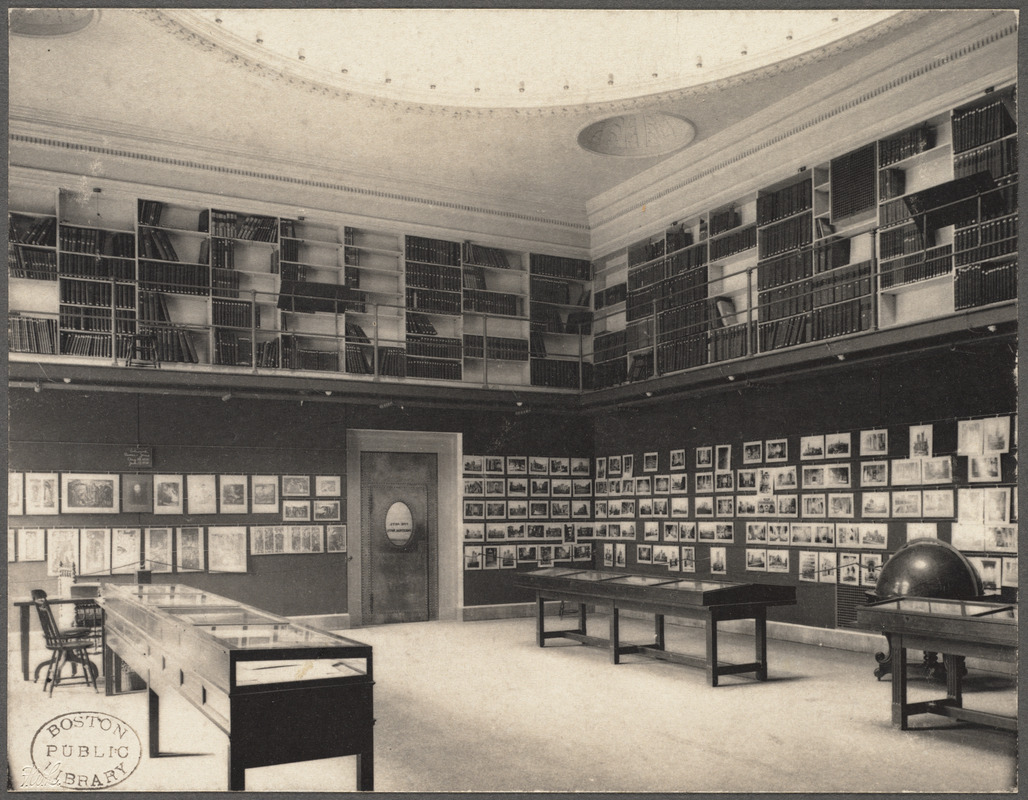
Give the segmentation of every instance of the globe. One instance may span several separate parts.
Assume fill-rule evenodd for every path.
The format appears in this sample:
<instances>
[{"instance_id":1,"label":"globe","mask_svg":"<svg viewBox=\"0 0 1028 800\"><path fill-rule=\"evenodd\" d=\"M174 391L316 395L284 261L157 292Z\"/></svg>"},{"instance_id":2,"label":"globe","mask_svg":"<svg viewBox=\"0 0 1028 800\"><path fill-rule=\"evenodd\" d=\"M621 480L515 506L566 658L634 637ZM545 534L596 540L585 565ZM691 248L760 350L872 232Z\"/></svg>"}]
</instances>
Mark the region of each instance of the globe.
<instances>
[{"instance_id":1,"label":"globe","mask_svg":"<svg viewBox=\"0 0 1028 800\"><path fill-rule=\"evenodd\" d=\"M912 596L957 599L975 599L983 594L982 582L975 568L961 552L948 543L933 538L918 538L910 541L898 549L882 568L876 583L875 593L879 599L903 596Z\"/></svg>"}]
</instances>

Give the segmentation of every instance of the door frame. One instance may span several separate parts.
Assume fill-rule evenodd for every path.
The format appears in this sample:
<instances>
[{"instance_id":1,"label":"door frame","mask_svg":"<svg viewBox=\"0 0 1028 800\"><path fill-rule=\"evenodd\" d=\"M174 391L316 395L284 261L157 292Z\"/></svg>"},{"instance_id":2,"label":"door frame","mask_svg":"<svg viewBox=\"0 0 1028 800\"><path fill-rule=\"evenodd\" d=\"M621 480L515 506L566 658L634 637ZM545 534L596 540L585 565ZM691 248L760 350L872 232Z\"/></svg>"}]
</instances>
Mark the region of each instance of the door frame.
<instances>
[{"instance_id":1,"label":"door frame","mask_svg":"<svg viewBox=\"0 0 1028 800\"><path fill-rule=\"evenodd\" d=\"M361 452L429 453L437 455L437 489L438 605L438 619L458 619L463 606L463 562L461 550L460 497L458 485L463 436L459 433L352 429L347 431L346 440L348 557L347 562L347 606L351 628L363 625L362 589Z\"/></svg>"}]
</instances>

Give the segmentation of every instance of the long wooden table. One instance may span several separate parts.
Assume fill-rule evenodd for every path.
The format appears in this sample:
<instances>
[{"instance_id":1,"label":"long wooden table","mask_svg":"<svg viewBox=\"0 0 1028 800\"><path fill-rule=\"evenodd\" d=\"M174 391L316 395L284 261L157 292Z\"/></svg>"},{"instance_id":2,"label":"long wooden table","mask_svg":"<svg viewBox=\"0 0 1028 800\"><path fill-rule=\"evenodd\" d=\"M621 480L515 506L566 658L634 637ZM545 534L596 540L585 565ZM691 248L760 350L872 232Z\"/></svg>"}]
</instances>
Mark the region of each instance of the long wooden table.
<instances>
[{"instance_id":1,"label":"long wooden table","mask_svg":"<svg viewBox=\"0 0 1028 800\"><path fill-rule=\"evenodd\" d=\"M795 587L780 585L736 583L577 569L555 567L519 574L514 585L535 590L537 607L537 643L542 648L549 639L564 638L609 649L613 665L620 663L621 656L631 654L704 668L711 686L718 686L719 676L752 672L760 682L767 680L766 619L768 606L795 604ZM719 660L717 626L720 621L752 618L755 622L755 661L730 665ZM696 618L704 621L706 641L705 658L666 650L665 616ZM654 642L645 644L622 644L620 634L620 613L624 609L654 614ZM578 605L578 626L574 629L546 631L544 605L547 600L570 601ZM603 607L609 614L609 639L586 634L587 605Z\"/></svg>"},{"instance_id":2,"label":"long wooden table","mask_svg":"<svg viewBox=\"0 0 1028 800\"><path fill-rule=\"evenodd\" d=\"M1006 715L967 708L963 706L961 657L974 657L1003 662L1017 662L1017 608L1011 604L912 597L901 597L857 608L857 622L860 627L883 634L889 639L892 649L892 722L903 730L907 729L910 716L929 713L1016 731L1018 719L1013 715ZM907 698L907 649L943 653L946 670L946 697L912 704Z\"/></svg>"},{"instance_id":3,"label":"long wooden table","mask_svg":"<svg viewBox=\"0 0 1028 800\"><path fill-rule=\"evenodd\" d=\"M357 755L357 789L373 791L373 762L372 647L183 585L103 585L99 601L104 611L104 646L106 691L113 694L119 670L114 660L121 659L148 683L149 757L159 757L159 694L176 691L229 737L228 789L244 790L246 768L350 755Z\"/></svg>"}]
</instances>

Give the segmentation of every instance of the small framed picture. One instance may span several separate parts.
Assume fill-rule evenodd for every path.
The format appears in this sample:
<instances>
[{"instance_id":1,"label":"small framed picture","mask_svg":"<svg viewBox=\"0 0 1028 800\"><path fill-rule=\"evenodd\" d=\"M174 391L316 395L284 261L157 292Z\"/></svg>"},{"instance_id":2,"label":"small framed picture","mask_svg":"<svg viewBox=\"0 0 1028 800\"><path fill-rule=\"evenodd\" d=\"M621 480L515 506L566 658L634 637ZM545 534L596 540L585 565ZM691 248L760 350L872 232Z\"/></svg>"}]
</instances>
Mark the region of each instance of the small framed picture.
<instances>
[{"instance_id":1,"label":"small framed picture","mask_svg":"<svg viewBox=\"0 0 1028 800\"><path fill-rule=\"evenodd\" d=\"M491 496L496 497L506 495L506 481L502 478L489 478L487 477L484 482L484 489L485 496Z\"/></svg>"},{"instance_id":2,"label":"small framed picture","mask_svg":"<svg viewBox=\"0 0 1028 800\"><path fill-rule=\"evenodd\" d=\"M814 534L815 526L810 523L797 523L790 524L790 543L797 546L802 545L812 545L814 541Z\"/></svg>"},{"instance_id":3,"label":"small framed picture","mask_svg":"<svg viewBox=\"0 0 1028 800\"><path fill-rule=\"evenodd\" d=\"M478 455L464 455L462 459L462 471L465 473L484 473L484 456Z\"/></svg>"},{"instance_id":4,"label":"small framed picture","mask_svg":"<svg viewBox=\"0 0 1028 800\"><path fill-rule=\"evenodd\" d=\"M802 497L802 509L804 518L822 518L826 516L826 500L824 494L804 494Z\"/></svg>"},{"instance_id":5,"label":"small framed picture","mask_svg":"<svg viewBox=\"0 0 1028 800\"><path fill-rule=\"evenodd\" d=\"M486 523L485 527L486 533L486 541L498 541L506 539L506 526L502 523Z\"/></svg>"},{"instance_id":6,"label":"small framed picture","mask_svg":"<svg viewBox=\"0 0 1028 800\"><path fill-rule=\"evenodd\" d=\"M980 455L984 453L984 443L983 420L977 419L975 420L964 420L958 421L957 436L958 441L957 450L958 455Z\"/></svg>"},{"instance_id":7,"label":"small framed picture","mask_svg":"<svg viewBox=\"0 0 1028 800\"><path fill-rule=\"evenodd\" d=\"M347 526L344 524L326 526L326 552L333 553L347 552Z\"/></svg>"},{"instance_id":8,"label":"small framed picture","mask_svg":"<svg viewBox=\"0 0 1028 800\"><path fill-rule=\"evenodd\" d=\"M920 485L922 482L922 463L920 458L914 459L894 459L891 466L892 478L892 484L895 486L901 486Z\"/></svg>"},{"instance_id":9,"label":"small framed picture","mask_svg":"<svg viewBox=\"0 0 1028 800\"><path fill-rule=\"evenodd\" d=\"M777 506L777 512L778 516L795 517L798 515L798 500L796 494L789 494L787 495L779 495L773 498L776 502ZM758 505L758 512L760 511Z\"/></svg>"},{"instance_id":10,"label":"small framed picture","mask_svg":"<svg viewBox=\"0 0 1028 800\"><path fill-rule=\"evenodd\" d=\"M463 480L463 493L465 497L480 497L484 495L484 479L480 477L469 478L465 477Z\"/></svg>"},{"instance_id":11,"label":"small framed picture","mask_svg":"<svg viewBox=\"0 0 1028 800\"><path fill-rule=\"evenodd\" d=\"M708 446L706 447L696 447L695 464L697 469L711 469L713 466L713 448Z\"/></svg>"},{"instance_id":12,"label":"small framed picture","mask_svg":"<svg viewBox=\"0 0 1028 800\"><path fill-rule=\"evenodd\" d=\"M114 528L112 532L112 574L130 574L140 569L142 549L142 531L138 528Z\"/></svg>"},{"instance_id":13,"label":"small framed picture","mask_svg":"<svg viewBox=\"0 0 1028 800\"><path fill-rule=\"evenodd\" d=\"M282 517L285 522L309 522L311 519L311 505L309 500L282 500Z\"/></svg>"},{"instance_id":14,"label":"small framed picture","mask_svg":"<svg viewBox=\"0 0 1028 800\"><path fill-rule=\"evenodd\" d=\"M765 461L769 463L779 463L788 461L788 443L786 439L765 440Z\"/></svg>"},{"instance_id":15,"label":"small framed picture","mask_svg":"<svg viewBox=\"0 0 1028 800\"><path fill-rule=\"evenodd\" d=\"M8 514L11 516L22 515L24 511L24 473L20 472L9 472L9 486L8 495L9 507Z\"/></svg>"},{"instance_id":16,"label":"small framed picture","mask_svg":"<svg viewBox=\"0 0 1028 800\"><path fill-rule=\"evenodd\" d=\"M670 493L670 476L666 475L658 475L653 477L653 493L662 495Z\"/></svg>"},{"instance_id":17,"label":"small framed picture","mask_svg":"<svg viewBox=\"0 0 1028 800\"><path fill-rule=\"evenodd\" d=\"M671 450L669 456L670 470L675 471L683 470L686 468L685 461L685 450L683 449Z\"/></svg>"},{"instance_id":18,"label":"small framed picture","mask_svg":"<svg viewBox=\"0 0 1028 800\"><path fill-rule=\"evenodd\" d=\"M795 466L776 467L773 471L774 480L773 484L775 492L788 491L794 491L798 488L796 468Z\"/></svg>"},{"instance_id":19,"label":"small framed picture","mask_svg":"<svg viewBox=\"0 0 1028 800\"><path fill-rule=\"evenodd\" d=\"M18 530L17 543L17 561L22 562L40 562L45 560L45 528L23 528ZM135 565L138 567L138 553Z\"/></svg>"},{"instance_id":20,"label":"small framed picture","mask_svg":"<svg viewBox=\"0 0 1028 800\"><path fill-rule=\"evenodd\" d=\"M922 483L928 484L953 483L952 456L937 456L935 457L921 459L922 469Z\"/></svg>"},{"instance_id":21,"label":"small framed picture","mask_svg":"<svg viewBox=\"0 0 1028 800\"><path fill-rule=\"evenodd\" d=\"M611 456L607 457L607 472L608 478L618 478L622 476L622 461L621 456Z\"/></svg>"},{"instance_id":22,"label":"small framed picture","mask_svg":"<svg viewBox=\"0 0 1028 800\"><path fill-rule=\"evenodd\" d=\"M957 490L958 496L958 521L964 523L984 523L984 490L980 489L960 488Z\"/></svg>"},{"instance_id":23,"label":"small framed picture","mask_svg":"<svg viewBox=\"0 0 1028 800\"><path fill-rule=\"evenodd\" d=\"M188 512L192 515L211 514L216 514L218 497L215 476L206 474L188 474L186 478L186 488Z\"/></svg>"},{"instance_id":24,"label":"small framed picture","mask_svg":"<svg viewBox=\"0 0 1028 800\"><path fill-rule=\"evenodd\" d=\"M221 475L219 479L219 513L224 514L231 513L235 514L248 512L247 481L247 475Z\"/></svg>"},{"instance_id":25,"label":"small framed picture","mask_svg":"<svg viewBox=\"0 0 1028 800\"><path fill-rule=\"evenodd\" d=\"M58 473L26 473L24 479L25 501L25 515L57 515L59 511L59 503L60 497Z\"/></svg>"},{"instance_id":26,"label":"small framed picture","mask_svg":"<svg viewBox=\"0 0 1028 800\"><path fill-rule=\"evenodd\" d=\"M570 475L570 459L568 458L551 457L549 460L549 474L553 476L559 476L566 477Z\"/></svg>"},{"instance_id":27,"label":"small framed picture","mask_svg":"<svg viewBox=\"0 0 1028 800\"><path fill-rule=\"evenodd\" d=\"M121 497L122 513L152 513L154 508L153 497L153 474L123 474L121 478Z\"/></svg>"},{"instance_id":28,"label":"small framed picture","mask_svg":"<svg viewBox=\"0 0 1028 800\"><path fill-rule=\"evenodd\" d=\"M823 489L825 485L825 465L803 465L801 469L802 487L805 489Z\"/></svg>"},{"instance_id":29,"label":"small framed picture","mask_svg":"<svg viewBox=\"0 0 1028 800\"><path fill-rule=\"evenodd\" d=\"M714 488L716 492L729 492L734 491L735 472L731 471L725 472L717 472L714 474L715 484Z\"/></svg>"},{"instance_id":30,"label":"small framed picture","mask_svg":"<svg viewBox=\"0 0 1028 800\"><path fill-rule=\"evenodd\" d=\"M467 542L484 541L485 537L485 523L463 523L463 540Z\"/></svg>"},{"instance_id":31,"label":"small framed picture","mask_svg":"<svg viewBox=\"0 0 1028 800\"><path fill-rule=\"evenodd\" d=\"M767 572L782 573L789 573L790 569L789 549L769 549L766 551L767 561Z\"/></svg>"},{"instance_id":32,"label":"small framed picture","mask_svg":"<svg viewBox=\"0 0 1028 800\"><path fill-rule=\"evenodd\" d=\"M714 518L714 504L712 496L698 496L694 498L694 515L698 518Z\"/></svg>"},{"instance_id":33,"label":"small framed picture","mask_svg":"<svg viewBox=\"0 0 1028 800\"><path fill-rule=\"evenodd\" d=\"M502 519L506 517L507 505L505 501L492 500L492 501L485 501L485 519Z\"/></svg>"},{"instance_id":34,"label":"small framed picture","mask_svg":"<svg viewBox=\"0 0 1028 800\"><path fill-rule=\"evenodd\" d=\"M917 522L908 522L906 525L907 541L911 541L918 538L927 538L938 539L938 527L937 523Z\"/></svg>"},{"instance_id":35,"label":"small framed picture","mask_svg":"<svg viewBox=\"0 0 1028 800\"><path fill-rule=\"evenodd\" d=\"M527 500L521 499L513 499L507 501L507 517L510 519L526 519L528 516L528 504Z\"/></svg>"},{"instance_id":36,"label":"small framed picture","mask_svg":"<svg viewBox=\"0 0 1028 800\"><path fill-rule=\"evenodd\" d=\"M968 456L968 482L996 482L1002 479L1001 461L999 455Z\"/></svg>"},{"instance_id":37,"label":"small framed picture","mask_svg":"<svg viewBox=\"0 0 1028 800\"><path fill-rule=\"evenodd\" d=\"M760 464L763 460L763 441L752 441L743 443L742 458L743 464Z\"/></svg>"},{"instance_id":38,"label":"small framed picture","mask_svg":"<svg viewBox=\"0 0 1028 800\"><path fill-rule=\"evenodd\" d=\"M311 495L310 486L310 476L306 475L286 475L282 477L282 490L281 492L283 497L308 497Z\"/></svg>"},{"instance_id":39,"label":"small framed picture","mask_svg":"<svg viewBox=\"0 0 1028 800\"><path fill-rule=\"evenodd\" d=\"M861 516L864 518L888 518L890 515L890 492L863 492L861 496Z\"/></svg>"},{"instance_id":40,"label":"small framed picture","mask_svg":"<svg viewBox=\"0 0 1028 800\"><path fill-rule=\"evenodd\" d=\"M176 533L176 571L181 572L193 572L205 570L205 556L203 528L199 527L179 527Z\"/></svg>"},{"instance_id":41,"label":"small framed picture","mask_svg":"<svg viewBox=\"0 0 1028 800\"><path fill-rule=\"evenodd\" d=\"M625 477L632 477L634 472L634 455L630 454L626 454L622 456L622 475Z\"/></svg>"},{"instance_id":42,"label":"small framed picture","mask_svg":"<svg viewBox=\"0 0 1028 800\"><path fill-rule=\"evenodd\" d=\"M716 497L716 516L720 518L731 518L735 516L735 502L734 497Z\"/></svg>"},{"instance_id":43,"label":"small framed picture","mask_svg":"<svg viewBox=\"0 0 1028 800\"><path fill-rule=\"evenodd\" d=\"M262 513L277 514L279 510L279 479L277 475L255 475L251 477L252 487L252 513Z\"/></svg>"},{"instance_id":44,"label":"small framed picture","mask_svg":"<svg viewBox=\"0 0 1028 800\"><path fill-rule=\"evenodd\" d=\"M484 470L486 474L503 474L505 470L504 460L504 456L487 456L484 457Z\"/></svg>"},{"instance_id":45,"label":"small framed picture","mask_svg":"<svg viewBox=\"0 0 1028 800\"><path fill-rule=\"evenodd\" d=\"M859 585L860 573L860 553L839 552L838 578L838 582L845 585L855 586Z\"/></svg>"},{"instance_id":46,"label":"small framed picture","mask_svg":"<svg viewBox=\"0 0 1028 800\"><path fill-rule=\"evenodd\" d=\"M852 518L854 515L854 497L852 493L829 493L827 499L827 509L829 518Z\"/></svg>"},{"instance_id":47,"label":"small framed picture","mask_svg":"<svg viewBox=\"0 0 1028 800\"><path fill-rule=\"evenodd\" d=\"M181 515L183 511L183 479L181 475L158 474L153 477L154 485L154 502L153 513L158 515L167 514Z\"/></svg>"},{"instance_id":48,"label":"small framed picture","mask_svg":"<svg viewBox=\"0 0 1028 800\"><path fill-rule=\"evenodd\" d=\"M888 461L872 461L870 462L861 462L861 480L860 478L861 487L884 487L889 485L888 474Z\"/></svg>"},{"instance_id":49,"label":"small framed picture","mask_svg":"<svg viewBox=\"0 0 1028 800\"><path fill-rule=\"evenodd\" d=\"M688 493L688 474L683 472L670 475L669 478L669 489L672 494L684 494Z\"/></svg>"},{"instance_id":50,"label":"small framed picture","mask_svg":"<svg viewBox=\"0 0 1028 800\"><path fill-rule=\"evenodd\" d=\"M328 522L332 521L336 522L340 521L341 515L341 500L331 500L315 499L313 502L313 519L317 522Z\"/></svg>"},{"instance_id":51,"label":"small framed picture","mask_svg":"<svg viewBox=\"0 0 1028 800\"><path fill-rule=\"evenodd\" d=\"M1009 452L1010 446L1010 416L1005 416L982 419L982 428L983 450L984 454Z\"/></svg>"},{"instance_id":52,"label":"small framed picture","mask_svg":"<svg viewBox=\"0 0 1028 800\"><path fill-rule=\"evenodd\" d=\"M827 434L825 437L825 457L830 459L833 458L848 458L851 454L851 438L850 433L841 433Z\"/></svg>"},{"instance_id":53,"label":"small framed picture","mask_svg":"<svg viewBox=\"0 0 1028 800\"><path fill-rule=\"evenodd\" d=\"M579 457L572 457L570 460L570 473L572 477L588 477L590 474L590 462L589 458Z\"/></svg>"},{"instance_id":54,"label":"small framed picture","mask_svg":"<svg viewBox=\"0 0 1028 800\"><path fill-rule=\"evenodd\" d=\"M531 475L549 475L549 460L545 457L534 456L528 458L528 473Z\"/></svg>"},{"instance_id":55,"label":"small framed picture","mask_svg":"<svg viewBox=\"0 0 1028 800\"><path fill-rule=\"evenodd\" d=\"M1007 524L1010 520L1010 487L991 487L984 489L984 523L989 524Z\"/></svg>"},{"instance_id":56,"label":"small framed picture","mask_svg":"<svg viewBox=\"0 0 1028 800\"><path fill-rule=\"evenodd\" d=\"M646 477L639 477L634 480L634 490L636 495L648 495L652 494L652 479L648 476Z\"/></svg>"},{"instance_id":57,"label":"small framed picture","mask_svg":"<svg viewBox=\"0 0 1028 800\"><path fill-rule=\"evenodd\" d=\"M713 472L698 472L694 474L695 488L696 493L701 493L712 492L714 487Z\"/></svg>"},{"instance_id":58,"label":"small framed picture","mask_svg":"<svg viewBox=\"0 0 1028 800\"><path fill-rule=\"evenodd\" d=\"M529 479L529 494L533 497L548 497L550 494L550 479L533 477Z\"/></svg>"},{"instance_id":59,"label":"small framed picture","mask_svg":"<svg viewBox=\"0 0 1028 800\"><path fill-rule=\"evenodd\" d=\"M66 514L97 513L114 514L120 511L119 499L120 479L118 475L67 473L62 476L62 512ZM179 503L181 506L181 492L179 492Z\"/></svg>"},{"instance_id":60,"label":"small framed picture","mask_svg":"<svg viewBox=\"0 0 1028 800\"><path fill-rule=\"evenodd\" d=\"M464 570L481 570L483 562L483 546L464 546Z\"/></svg>"},{"instance_id":61,"label":"small framed picture","mask_svg":"<svg viewBox=\"0 0 1028 800\"><path fill-rule=\"evenodd\" d=\"M80 547L81 553L81 564L77 572L82 577L105 575L111 572L111 530L106 528L84 528L81 533Z\"/></svg>"},{"instance_id":62,"label":"small framed picture","mask_svg":"<svg viewBox=\"0 0 1028 800\"><path fill-rule=\"evenodd\" d=\"M922 458L929 458L933 456L933 427L930 423L925 425L915 425L909 427L909 459Z\"/></svg>"},{"instance_id":63,"label":"small framed picture","mask_svg":"<svg viewBox=\"0 0 1028 800\"><path fill-rule=\"evenodd\" d=\"M643 455L642 470L645 473L657 472L659 462L658 460L658 452L645 452Z\"/></svg>"},{"instance_id":64,"label":"small framed picture","mask_svg":"<svg viewBox=\"0 0 1028 800\"><path fill-rule=\"evenodd\" d=\"M955 515L955 506L953 489L938 489L936 490L923 490L922 495L922 513L923 517L944 518L952 519Z\"/></svg>"},{"instance_id":65,"label":"small framed picture","mask_svg":"<svg viewBox=\"0 0 1028 800\"><path fill-rule=\"evenodd\" d=\"M564 478L554 478L550 480L550 495L554 497L569 497L572 492L572 480Z\"/></svg>"},{"instance_id":66,"label":"small framed picture","mask_svg":"<svg viewBox=\"0 0 1028 800\"><path fill-rule=\"evenodd\" d=\"M712 546L709 548L710 556L710 570L712 574L719 575L723 575L727 574L727 569L726 548L719 546Z\"/></svg>"},{"instance_id":67,"label":"small framed picture","mask_svg":"<svg viewBox=\"0 0 1028 800\"><path fill-rule=\"evenodd\" d=\"M888 455L888 431L885 429L874 429L870 430L861 431L860 438L860 456L884 456Z\"/></svg>"},{"instance_id":68,"label":"small framed picture","mask_svg":"<svg viewBox=\"0 0 1028 800\"><path fill-rule=\"evenodd\" d=\"M963 523L954 523L951 528L951 545L960 551L983 551L985 547L985 526L981 524Z\"/></svg>"},{"instance_id":69,"label":"small framed picture","mask_svg":"<svg viewBox=\"0 0 1028 800\"><path fill-rule=\"evenodd\" d=\"M748 571L754 571L767 572L767 551L763 548L746 548L745 553L745 569Z\"/></svg>"},{"instance_id":70,"label":"small framed picture","mask_svg":"<svg viewBox=\"0 0 1028 800\"><path fill-rule=\"evenodd\" d=\"M815 582L819 582L819 574L818 557L820 553L807 550L798 552L798 577L800 581Z\"/></svg>"},{"instance_id":71,"label":"small framed picture","mask_svg":"<svg viewBox=\"0 0 1028 800\"><path fill-rule=\"evenodd\" d=\"M527 458L523 456L508 456L506 459L506 471L508 475L527 475Z\"/></svg>"},{"instance_id":72,"label":"small framed picture","mask_svg":"<svg viewBox=\"0 0 1028 800\"><path fill-rule=\"evenodd\" d=\"M860 553L860 584L865 587L875 587L882 567L884 558L882 554L874 553Z\"/></svg>"},{"instance_id":73,"label":"small framed picture","mask_svg":"<svg viewBox=\"0 0 1028 800\"><path fill-rule=\"evenodd\" d=\"M527 477L506 478L506 491L508 496L513 497L526 497L528 494L528 481Z\"/></svg>"},{"instance_id":74,"label":"small framed picture","mask_svg":"<svg viewBox=\"0 0 1028 800\"><path fill-rule=\"evenodd\" d=\"M987 525L985 528L985 550L999 552L1017 552L1017 527L1005 525Z\"/></svg>"},{"instance_id":75,"label":"small framed picture","mask_svg":"<svg viewBox=\"0 0 1028 800\"><path fill-rule=\"evenodd\" d=\"M166 527L145 528L144 545L144 564L146 569L154 573L172 573L172 528Z\"/></svg>"},{"instance_id":76,"label":"small framed picture","mask_svg":"<svg viewBox=\"0 0 1028 800\"><path fill-rule=\"evenodd\" d=\"M599 480L607 478L607 461L606 457L596 457L594 461L595 467L595 478Z\"/></svg>"},{"instance_id":77,"label":"small framed picture","mask_svg":"<svg viewBox=\"0 0 1028 800\"><path fill-rule=\"evenodd\" d=\"M803 436L800 440L800 460L810 460L823 459L825 456L825 437L822 435L815 435L811 436Z\"/></svg>"},{"instance_id":78,"label":"small framed picture","mask_svg":"<svg viewBox=\"0 0 1028 800\"><path fill-rule=\"evenodd\" d=\"M695 573L696 569L696 555L694 546L685 546L680 548L680 568L682 572ZM669 569L672 567L669 562Z\"/></svg>"},{"instance_id":79,"label":"small framed picture","mask_svg":"<svg viewBox=\"0 0 1028 800\"><path fill-rule=\"evenodd\" d=\"M849 488L851 484L851 468L849 464L833 464L826 467L826 486L829 488Z\"/></svg>"},{"instance_id":80,"label":"small framed picture","mask_svg":"<svg viewBox=\"0 0 1028 800\"><path fill-rule=\"evenodd\" d=\"M670 498L670 516L674 518L685 518L689 516L689 509L690 505L688 497L676 496Z\"/></svg>"},{"instance_id":81,"label":"small framed picture","mask_svg":"<svg viewBox=\"0 0 1028 800\"><path fill-rule=\"evenodd\" d=\"M732 449L731 445L717 445L715 449L715 470L721 472L729 471L732 469L731 462L731 455Z\"/></svg>"},{"instance_id":82,"label":"small framed picture","mask_svg":"<svg viewBox=\"0 0 1028 800\"><path fill-rule=\"evenodd\" d=\"M315 494L319 497L339 497L341 494L341 478L337 475L319 475L315 477Z\"/></svg>"},{"instance_id":83,"label":"small framed picture","mask_svg":"<svg viewBox=\"0 0 1028 800\"><path fill-rule=\"evenodd\" d=\"M862 523L860 526L860 546L866 548L887 549L888 535L888 525L884 523Z\"/></svg>"}]
</instances>

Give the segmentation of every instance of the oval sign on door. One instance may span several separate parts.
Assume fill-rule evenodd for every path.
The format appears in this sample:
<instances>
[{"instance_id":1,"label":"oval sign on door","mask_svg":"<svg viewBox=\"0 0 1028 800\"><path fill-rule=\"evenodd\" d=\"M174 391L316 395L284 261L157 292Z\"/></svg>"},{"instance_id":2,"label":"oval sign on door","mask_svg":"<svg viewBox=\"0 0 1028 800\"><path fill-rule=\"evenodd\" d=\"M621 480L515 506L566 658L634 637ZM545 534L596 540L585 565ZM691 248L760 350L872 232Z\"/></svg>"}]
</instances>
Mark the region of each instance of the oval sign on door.
<instances>
[{"instance_id":1,"label":"oval sign on door","mask_svg":"<svg viewBox=\"0 0 1028 800\"><path fill-rule=\"evenodd\" d=\"M401 547L408 544L413 535L413 525L412 514L409 508L405 503L398 501L391 505L387 511L385 519L386 536L392 544Z\"/></svg>"}]
</instances>

